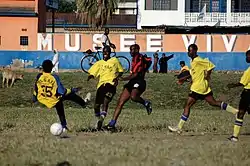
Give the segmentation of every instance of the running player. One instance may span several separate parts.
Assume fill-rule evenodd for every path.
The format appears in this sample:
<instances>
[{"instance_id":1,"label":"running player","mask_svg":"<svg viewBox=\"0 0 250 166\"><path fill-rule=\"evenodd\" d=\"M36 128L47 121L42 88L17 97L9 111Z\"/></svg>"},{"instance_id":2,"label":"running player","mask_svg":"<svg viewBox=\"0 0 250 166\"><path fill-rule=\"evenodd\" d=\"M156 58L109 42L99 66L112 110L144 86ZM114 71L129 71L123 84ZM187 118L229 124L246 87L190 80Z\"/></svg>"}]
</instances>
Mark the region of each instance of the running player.
<instances>
[{"instance_id":1,"label":"running player","mask_svg":"<svg viewBox=\"0 0 250 166\"><path fill-rule=\"evenodd\" d=\"M239 111L226 103L224 102L218 101L214 99L212 91L209 85L210 76L212 72L212 71L215 67L215 65L207 59L200 58L197 54L198 48L196 44L191 44L188 48L188 55L192 60L190 64L191 64L191 76L187 76L182 78L182 80L185 80L192 77L191 92L185 105L184 111L179 122L177 126L172 127L168 126L169 130L173 132L180 132L184 124L188 119L190 112L190 108L195 104L197 100L205 100L212 106L214 106L235 114Z\"/></svg>"},{"instance_id":2,"label":"running player","mask_svg":"<svg viewBox=\"0 0 250 166\"><path fill-rule=\"evenodd\" d=\"M95 103L94 107L95 115L98 119L96 127L99 131L101 128L105 117L106 117L108 109L109 104L112 100L113 97L116 93L116 87L118 83L118 78L122 76L123 72L123 69L119 61L116 57L110 57L111 52L111 48L108 46L104 46L103 51L103 60L98 61L89 69L88 74L89 72L88 81L92 78L96 78L99 77L99 81L97 85L97 89ZM100 108L102 104L102 112L100 112Z\"/></svg>"},{"instance_id":3,"label":"running player","mask_svg":"<svg viewBox=\"0 0 250 166\"><path fill-rule=\"evenodd\" d=\"M121 94L119 99L112 119L106 127L108 128L106 129L115 129L115 126L119 115L125 103L130 99L135 102L142 104L145 107L148 114L151 114L152 111L151 102L148 101L139 96L143 95L142 94L146 89L146 87L145 74L148 69L150 65L147 65L145 61L146 60L144 56L143 55L139 53L140 48L138 44L133 44L135 45L130 46L130 53L132 57L132 71L130 75L126 77L120 77L120 80L125 81L130 81L126 84L125 84L123 92Z\"/></svg>"},{"instance_id":4,"label":"running player","mask_svg":"<svg viewBox=\"0 0 250 166\"><path fill-rule=\"evenodd\" d=\"M245 87L241 95L241 98L239 104L239 111L236 118L234 126L234 130L233 134L229 139L229 140L234 141L238 141L238 137L240 132L240 128L241 128L243 124L243 120L244 116L247 111L249 112L250 100L250 66L244 73L239 83L236 83L228 84L228 88L233 88L241 86ZM249 49L246 53L246 62L249 63L250 63L250 51Z\"/></svg>"},{"instance_id":5,"label":"running player","mask_svg":"<svg viewBox=\"0 0 250 166\"><path fill-rule=\"evenodd\" d=\"M57 75L51 74L51 72L54 66L51 60L45 60L42 65L43 71L43 73L39 73L37 76L34 89L33 98L33 102L34 104L37 100L38 101L43 104L49 108L51 108L55 107L61 123L65 132L68 129L66 120L65 115L63 101L66 100L70 100L75 102L83 107L85 107L87 102L89 102L91 97L91 95L89 92L86 96L84 100L79 96L75 94L79 89L79 88L66 89L62 84L60 81L59 77Z\"/></svg>"}]
</instances>

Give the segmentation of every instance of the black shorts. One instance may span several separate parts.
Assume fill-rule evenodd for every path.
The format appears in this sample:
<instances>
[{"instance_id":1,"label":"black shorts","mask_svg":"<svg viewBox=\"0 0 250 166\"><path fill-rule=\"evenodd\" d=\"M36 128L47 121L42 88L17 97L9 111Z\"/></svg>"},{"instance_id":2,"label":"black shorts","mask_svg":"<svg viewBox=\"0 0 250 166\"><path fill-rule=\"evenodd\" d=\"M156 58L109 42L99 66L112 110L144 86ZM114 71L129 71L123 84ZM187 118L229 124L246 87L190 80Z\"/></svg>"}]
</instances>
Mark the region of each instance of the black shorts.
<instances>
[{"instance_id":1,"label":"black shorts","mask_svg":"<svg viewBox=\"0 0 250 166\"><path fill-rule=\"evenodd\" d=\"M181 79L182 78L190 75L190 72L189 71L185 71L181 73L176 77L179 79Z\"/></svg>"},{"instance_id":2,"label":"black shorts","mask_svg":"<svg viewBox=\"0 0 250 166\"><path fill-rule=\"evenodd\" d=\"M139 92L143 93L146 89L146 81L142 79L137 79L135 80L131 80L126 84L124 86L125 90L126 89L131 93L133 89L138 89L139 91Z\"/></svg>"},{"instance_id":3,"label":"black shorts","mask_svg":"<svg viewBox=\"0 0 250 166\"><path fill-rule=\"evenodd\" d=\"M106 84L101 85L98 89L97 88L95 103L98 104L102 104L104 103L104 99L107 98L111 101L113 97L116 93L116 86L112 85L108 83Z\"/></svg>"},{"instance_id":4,"label":"black shorts","mask_svg":"<svg viewBox=\"0 0 250 166\"><path fill-rule=\"evenodd\" d=\"M249 111L250 101L250 90L248 89L244 89L241 95L241 98L239 104L239 109L242 110Z\"/></svg>"},{"instance_id":5,"label":"black shorts","mask_svg":"<svg viewBox=\"0 0 250 166\"><path fill-rule=\"evenodd\" d=\"M196 100L204 100L205 98L209 96L213 96L213 92L212 91L207 94L203 95L204 94L200 94L192 91L191 92L189 95L189 97L190 97Z\"/></svg>"}]
</instances>

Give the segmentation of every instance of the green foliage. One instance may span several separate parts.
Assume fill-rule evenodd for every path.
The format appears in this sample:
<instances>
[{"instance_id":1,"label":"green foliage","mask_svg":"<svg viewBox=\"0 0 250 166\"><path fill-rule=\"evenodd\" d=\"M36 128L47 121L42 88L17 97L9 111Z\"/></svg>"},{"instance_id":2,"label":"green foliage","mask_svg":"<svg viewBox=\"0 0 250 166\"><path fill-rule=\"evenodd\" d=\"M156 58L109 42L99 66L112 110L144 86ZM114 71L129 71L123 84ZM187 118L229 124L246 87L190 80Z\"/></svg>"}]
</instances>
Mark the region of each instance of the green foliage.
<instances>
[{"instance_id":1,"label":"green foliage","mask_svg":"<svg viewBox=\"0 0 250 166\"><path fill-rule=\"evenodd\" d=\"M75 1L60 0L59 1L59 3L58 12L63 13L71 13L77 10L76 3Z\"/></svg>"},{"instance_id":2,"label":"green foliage","mask_svg":"<svg viewBox=\"0 0 250 166\"><path fill-rule=\"evenodd\" d=\"M93 27L101 27L106 24L114 12L118 7L118 0L76 0L78 15L82 20L82 22L86 22L87 21L90 26Z\"/></svg>"}]
</instances>

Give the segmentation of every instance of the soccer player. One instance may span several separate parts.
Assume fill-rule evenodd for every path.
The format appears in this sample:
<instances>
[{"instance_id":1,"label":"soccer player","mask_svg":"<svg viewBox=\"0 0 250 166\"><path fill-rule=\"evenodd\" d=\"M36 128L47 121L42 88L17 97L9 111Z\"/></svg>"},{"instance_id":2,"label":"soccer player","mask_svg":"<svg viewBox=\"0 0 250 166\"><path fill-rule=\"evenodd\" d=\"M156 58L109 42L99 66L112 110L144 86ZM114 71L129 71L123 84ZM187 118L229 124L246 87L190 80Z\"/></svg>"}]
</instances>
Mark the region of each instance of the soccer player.
<instances>
[{"instance_id":1,"label":"soccer player","mask_svg":"<svg viewBox=\"0 0 250 166\"><path fill-rule=\"evenodd\" d=\"M108 46L104 46L103 51L103 60L100 60L95 63L88 71L89 75L88 78L88 82L91 78L95 78L99 77L99 81L97 85L97 89L95 103L94 107L95 115L98 119L96 126L97 129L100 130L102 126L104 120L107 114L109 104L112 100L113 97L116 93L116 87L118 83L118 78L122 76L123 72L123 70L122 66L119 61L116 57L110 57L111 52L111 48ZM100 110L101 104L102 106L102 113Z\"/></svg>"},{"instance_id":2,"label":"soccer player","mask_svg":"<svg viewBox=\"0 0 250 166\"><path fill-rule=\"evenodd\" d=\"M80 89L78 88L65 89L58 76L53 74L51 74L51 72L54 66L51 60L45 60L42 65L43 71L43 73L39 73L37 76L34 89L33 98L33 102L34 104L37 100L38 101L42 104L43 104L49 108L51 108L55 107L60 120L62 127L63 125L64 133L67 129L68 131L65 115L63 101L66 100L70 100L75 102L83 107L85 107L87 102L89 102L91 98L91 94L89 92L83 100L80 96L76 95L76 92Z\"/></svg>"},{"instance_id":3,"label":"soccer player","mask_svg":"<svg viewBox=\"0 0 250 166\"><path fill-rule=\"evenodd\" d=\"M249 112L250 100L250 66L244 73L239 83L236 83L228 84L228 88L233 88L241 86L245 87L241 95L241 98L239 104L239 111L236 118L234 126L234 130L233 134L229 139L229 140L234 141L238 141L238 137L240 132L240 128L241 128L243 124L243 120L244 116L247 111ZM246 53L246 62L249 63L250 63L250 51L249 49Z\"/></svg>"},{"instance_id":4,"label":"soccer player","mask_svg":"<svg viewBox=\"0 0 250 166\"><path fill-rule=\"evenodd\" d=\"M222 109L232 113L235 114L239 111L226 103L224 102L218 101L214 99L212 91L209 85L210 76L212 72L212 71L215 67L215 65L207 59L200 58L197 54L198 48L196 44L191 44L188 48L188 55L191 59L191 75L189 76L183 77L182 80L185 80L191 77L192 79L191 89L191 93L190 93L184 108L184 111L179 122L177 126L172 127L168 126L169 130L173 132L181 132L181 130L185 122L188 120L190 112L191 107L195 104L197 100L205 100L211 105Z\"/></svg>"},{"instance_id":5,"label":"soccer player","mask_svg":"<svg viewBox=\"0 0 250 166\"><path fill-rule=\"evenodd\" d=\"M106 127L111 130L115 129L115 126L119 115L125 103L130 99L135 102L142 104L146 109L147 113L150 115L152 111L151 102L146 100L141 97L142 93L146 90L146 87L145 74L148 69L149 68L145 67L145 63L143 55L139 53L140 48L138 44L133 44L135 45L130 46L130 53L132 57L132 71L129 76L125 77L120 77L119 81L120 80L125 81L129 81L126 85L125 83L124 89L120 96L119 100L112 119Z\"/></svg>"},{"instance_id":6,"label":"soccer player","mask_svg":"<svg viewBox=\"0 0 250 166\"><path fill-rule=\"evenodd\" d=\"M191 75L190 74L188 66L185 65L185 61L180 61L181 70L180 70L179 74L175 75L175 77L176 75L178 80L177 82L178 84L182 84L184 83L179 80L184 77Z\"/></svg>"}]
</instances>

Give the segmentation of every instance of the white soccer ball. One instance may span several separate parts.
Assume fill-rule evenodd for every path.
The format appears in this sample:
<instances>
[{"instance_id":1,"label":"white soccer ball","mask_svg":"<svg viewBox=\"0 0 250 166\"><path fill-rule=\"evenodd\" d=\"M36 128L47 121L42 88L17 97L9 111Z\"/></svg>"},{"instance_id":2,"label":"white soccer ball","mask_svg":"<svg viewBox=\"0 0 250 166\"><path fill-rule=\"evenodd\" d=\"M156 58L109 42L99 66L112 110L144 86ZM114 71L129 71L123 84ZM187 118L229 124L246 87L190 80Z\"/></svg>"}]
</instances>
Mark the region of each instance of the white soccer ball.
<instances>
[{"instance_id":1,"label":"white soccer ball","mask_svg":"<svg viewBox=\"0 0 250 166\"><path fill-rule=\"evenodd\" d=\"M61 135L63 131L63 128L61 124L59 123L53 123L50 128L50 131L52 135L57 136Z\"/></svg>"}]
</instances>

